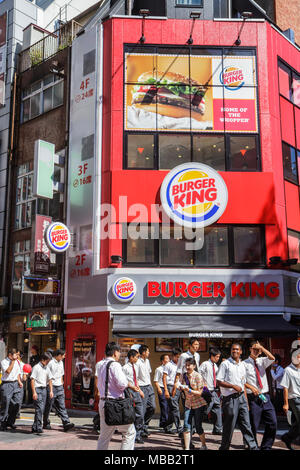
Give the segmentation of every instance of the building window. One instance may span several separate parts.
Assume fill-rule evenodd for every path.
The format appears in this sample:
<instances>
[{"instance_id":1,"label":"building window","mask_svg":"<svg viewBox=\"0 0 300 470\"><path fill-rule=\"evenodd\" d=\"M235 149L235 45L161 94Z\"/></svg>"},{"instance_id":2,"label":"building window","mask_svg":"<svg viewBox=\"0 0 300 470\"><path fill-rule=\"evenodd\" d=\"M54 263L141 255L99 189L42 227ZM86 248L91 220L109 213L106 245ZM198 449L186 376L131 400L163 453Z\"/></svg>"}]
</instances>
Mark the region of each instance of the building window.
<instances>
[{"instance_id":1,"label":"building window","mask_svg":"<svg viewBox=\"0 0 300 470\"><path fill-rule=\"evenodd\" d=\"M264 255L263 244L261 228L252 226L250 227L233 227L233 231L234 263L238 265L241 264L259 265L263 264L264 260Z\"/></svg>"},{"instance_id":2,"label":"building window","mask_svg":"<svg viewBox=\"0 0 300 470\"><path fill-rule=\"evenodd\" d=\"M29 239L22 241L16 242L14 246L13 265L12 285L11 306L12 310L20 310L22 307L22 276L30 274L30 261L31 243Z\"/></svg>"},{"instance_id":3,"label":"building window","mask_svg":"<svg viewBox=\"0 0 300 470\"><path fill-rule=\"evenodd\" d=\"M290 230L288 230L288 241L289 259L297 258L298 262L297 264L290 267L291 269L296 271L300 271L300 233Z\"/></svg>"},{"instance_id":4,"label":"building window","mask_svg":"<svg viewBox=\"0 0 300 470\"><path fill-rule=\"evenodd\" d=\"M139 134L127 133L126 146L125 169L150 169L169 170L181 164L193 161L206 164L218 171L260 171L260 165L258 136L248 135L218 134L171 134L167 133L147 134Z\"/></svg>"},{"instance_id":5,"label":"building window","mask_svg":"<svg viewBox=\"0 0 300 470\"><path fill-rule=\"evenodd\" d=\"M124 118L124 167L129 168L169 170L181 163L195 161L210 163L215 170L240 171L260 171L258 128L256 62L255 50L247 49L207 48L196 46L169 47L125 45ZM149 155L149 146L155 148Z\"/></svg>"},{"instance_id":6,"label":"building window","mask_svg":"<svg viewBox=\"0 0 300 470\"><path fill-rule=\"evenodd\" d=\"M280 95L293 102L296 106L300 107L300 74L297 73L288 66L279 61L279 67L278 71L279 77L279 89Z\"/></svg>"},{"instance_id":7,"label":"building window","mask_svg":"<svg viewBox=\"0 0 300 470\"><path fill-rule=\"evenodd\" d=\"M264 230L262 226L249 226L221 225L206 227L204 231L204 238L202 248L195 248L195 235L190 231L180 226L160 226L159 231L153 226L151 231L147 224L140 227L144 237L138 240L135 228L131 234L132 226L129 224L127 237L123 242L123 253L124 265L141 265L195 267L261 267L265 265L265 253ZM153 230L157 233L157 238L153 234Z\"/></svg>"},{"instance_id":8,"label":"building window","mask_svg":"<svg viewBox=\"0 0 300 470\"><path fill-rule=\"evenodd\" d=\"M32 223L32 219L35 212L35 200L32 193L33 187L33 178L32 163L28 163L19 167L18 168L17 178L16 195L16 208L15 225L15 229L21 229L31 227Z\"/></svg>"},{"instance_id":9,"label":"building window","mask_svg":"<svg viewBox=\"0 0 300 470\"><path fill-rule=\"evenodd\" d=\"M22 95L22 122L25 122L42 114L63 104L63 95L64 79L60 78L56 75L50 74L43 79L33 84L28 88L23 90Z\"/></svg>"},{"instance_id":10,"label":"building window","mask_svg":"<svg viewBox=\"0 0 300 470\"><path fill-rule=\"evenodd\" d=\"M288 180L297 184L298 184L298 163L300 156L300 151L297 151L296 149L289 145L283 142L282 146L283 162L284 178Z\"/></svg>"}]
</instances>

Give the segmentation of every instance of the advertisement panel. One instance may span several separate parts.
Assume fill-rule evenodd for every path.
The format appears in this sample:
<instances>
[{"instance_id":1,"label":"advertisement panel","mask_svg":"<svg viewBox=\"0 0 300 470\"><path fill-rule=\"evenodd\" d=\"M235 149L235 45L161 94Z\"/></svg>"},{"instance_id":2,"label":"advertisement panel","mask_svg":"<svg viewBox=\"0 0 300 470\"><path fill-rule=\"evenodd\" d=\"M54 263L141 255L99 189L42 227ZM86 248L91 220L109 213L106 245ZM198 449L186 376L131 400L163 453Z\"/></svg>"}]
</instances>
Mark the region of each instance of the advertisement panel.
<instances>
[{"instance_id":1,"label":"advertisement panel","mask_svg":"<svg viewBox=\"0 0 300 470\"><path fill-rule=\"evenodd\" d=\"M32 235L33 233L33 244L34 250L32 262L32 272L35 274L49 274L50 270L50 251L46 244L44 236L45 232L47 228L52 222L52 218L50 217L37 214L33 226Z\"/></svg>"},{"instance_id":2,"label":"advertisement panel","mask_svg":"<svg viewBox=\"0 0 300 470\"><path fill-rule=\"evenodd\" d=\"M72 47L72 63L70 109L70 122L69 177L68 186L69 190L68 211L68 219L67 224L73 236L73 244L67 255L67 268L68 272L66 301L68 310L70 304L76 305L79 297L84 297L93 274L93 253L98 252L98 246L94 246L93 238L98 229L94 225L94 215L98 206L96 202L97 196L97 191L101 191L101 169L99 172L97 157L101 151L98 141L101 126L97 131L97 116L101 111L101 100L98 95L98 83L101 79L97 73L98 65L101 60L101 52L97 50L99 42L101 50L101 39L98 29L95 28L74 40ZM86 297L86 306L88 302Z\"/></svg>"},{"instance_id":3,"label":"advertisement panel","mask_svg":"<svg viewBox=\"0 0 300 470\"><path fill-rule=\"evenodd\" d=\"M77 405L89 407L93 407L94 403L94 390L95 376L96 354L96 340L92 339L83 339L79 338L73 341L72 368L72 405Z\"/></svg>"},{"instance_id":4,"label":"advertisement panel","mask_svg":"<svg viewBox=\"0 0 300 470\"><path fill-rule=\"evenodd\" d=\"M137 53L125 53L125 130L167 131L174 130L179 131L208 132L224 131L233 132L254 133L258 132L257 113L256 71L254 55L223 56L220 49L220 55L200 55Z\"/></svg>"}]
</instances>

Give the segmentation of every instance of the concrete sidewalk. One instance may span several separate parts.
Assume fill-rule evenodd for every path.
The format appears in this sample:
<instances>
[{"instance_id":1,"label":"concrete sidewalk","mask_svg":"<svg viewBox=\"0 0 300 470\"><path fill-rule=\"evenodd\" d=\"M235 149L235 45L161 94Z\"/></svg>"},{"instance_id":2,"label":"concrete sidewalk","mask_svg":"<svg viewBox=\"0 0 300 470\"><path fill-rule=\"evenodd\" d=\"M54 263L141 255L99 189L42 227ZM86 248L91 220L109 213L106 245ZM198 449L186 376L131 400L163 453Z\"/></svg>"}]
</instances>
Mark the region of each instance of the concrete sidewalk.
<instances>
[{"instance_id":1,"label":"concrete sidewalk","mask_svg":"<svg viewBox=\"0 0 300 470\"><path fill-rule=\"evenodd\" d=\"M93 428L93 417L97 414L93 411L68 410L71 422L75 423L75 428L68 432L64 432L60 419L52 413L50 417L51 421L52 430L44 431L43 436L37 436L31 433L31 428L34 415L34 410L30 408L23 408L21 412L21 418L16 422L17 428L15 431L0 432L0 450L95 450L99 435ZM150 428L151 434L144 444L136 444L135 450L148 450L152 451L159 450L182 450L181 442L177 435L166 435L158 426L159 422L158 419L152 419ZM218 450L221 440L221 436L212 435L212 425L208 423L204 423L204 428L207 439L207 445L209 450ZM287 424L285 418L279 420L279 428L273 450L286 450L285 445L281 442L280 437L287 429ZM235 430L231 448L233 450L243 450L242 436L239 430ZM115 434L111 442L110 450L117 450L120 448L121 438L121 434ZM196 449L200 446L199 438L196 434L193 439ZM262 437L260 433L258 437L260 443ZM295 447L300 450L299 446Z\"/></svg>"}]
</instances>

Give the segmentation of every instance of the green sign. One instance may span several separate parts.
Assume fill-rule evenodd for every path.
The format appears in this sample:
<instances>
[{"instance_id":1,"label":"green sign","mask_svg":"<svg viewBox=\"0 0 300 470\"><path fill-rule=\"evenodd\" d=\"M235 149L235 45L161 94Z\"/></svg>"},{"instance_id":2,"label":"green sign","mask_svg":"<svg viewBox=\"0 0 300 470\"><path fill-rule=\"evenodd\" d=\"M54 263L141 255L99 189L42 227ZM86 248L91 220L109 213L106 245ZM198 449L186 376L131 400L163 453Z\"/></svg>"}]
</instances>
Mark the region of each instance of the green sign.
<instances>
[{"instance_id":1,"label":"green sign","mask_svg":"<svg viewBox=\"0 0 300 470\"><path fill-rule=\"evenodd\" d=\"M45 141L38 140L35 141L34 160L34 175L33 192L34 196L46 199L53 199L53 188L54 166L55 145Z\"/></svg>"}]
</instances>

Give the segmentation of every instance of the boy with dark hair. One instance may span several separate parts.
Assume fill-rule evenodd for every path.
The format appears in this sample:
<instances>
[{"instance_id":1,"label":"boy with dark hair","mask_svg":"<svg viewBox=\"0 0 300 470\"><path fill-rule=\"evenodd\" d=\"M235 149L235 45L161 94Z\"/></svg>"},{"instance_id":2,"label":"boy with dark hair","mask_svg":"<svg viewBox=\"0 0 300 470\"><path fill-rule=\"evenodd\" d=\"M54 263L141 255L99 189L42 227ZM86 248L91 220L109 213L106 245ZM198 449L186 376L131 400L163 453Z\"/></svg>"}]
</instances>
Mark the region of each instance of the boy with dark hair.
<instances>
[{"instance_id":1,"label":"boy with dark hair","mask_svg":"<svg viewBox=\"0 0 300 470\"><path fill-rule=\"evenodd\" d=\"M123 370L128 380L129 384L130 392L134 399L135 405L135 422L136 436L135 443L143 444L144 442L141 436L143 429L143 404L142 400L144 397L144 395L138 384L137 378L138 374L138 361L139 355L138 351L132 349L127 353L128 362L123 366Z\"/></svg>"},{"instance_id":2,"label":"boy with dark hair","mask_svg":"<svg viewBox=\"0 0 300 470\"><path fill-rule=\"evenodd\" d=\"M21 372L16 349L9 349L7 352L7 357L1 361L2 376L1 395L0 422L0 430L5 431L8 427L15 428L14 422L21 403L22 396L21 391L23 384L21 380Z\"/></svg>"},{"instance_id":3,"label":"boy with dark hair","mask_svg":"<svg viewBox=\"0 0 300 470\"><path fill-rule=\"evenodd\" d=\"M211 395L211 399L208 405L206 410L206 414L212 413L213 417L214 425L212 434L217 435L222 435L222 414L220 397L219 397L216 377L218 370L217 362L219 362L221 355L221 351L216 348L210 348L209 353L209 360L202 363L200 367L199 371L207 385L207 387Z\"/></svg>"},{"instance_id":4,"label":"boy with dark hair","mask_svg":"<svg viewBox=\"0 0 300 470\"><path fill-rule=\"evenodd\" d=\"M68 431L74 427L74 424L70 422L70 420L66 410L65 404L64 381L63 382L64 372L64 367L63 360L65 357L65 350L59 349L54 351L52 355L53 357L50 361L48 365L52 376L53 394L53 399L50 398L50 387L47 387L47 397L44 414L43 415L43 429L51 429L50 421L49 417L52 407L54 407L63 424L64 431Z\"/></svg>"},{"instance_id":5,"label":"boy with dark hair","mask_svg":"<svg viewBox=\"0 0 300 470\"><path fill-rule=\"evenodd\" d=\"M165 391L163 381L164 366L168 364L170 360L169 355L165 353L160 356L160 360L161 364L160 366L156 368L154 376L154 384L156 388L159 403L160 407L160 421L159 426L164 429L164 432L168 434L174 434L171 430L172 424L172 420L170 419L169 412L168 402L165 396Z\"/></svg>"},{"instance_id":6,"label":"boy with dark hair","mask_svg":"<svg viewBox=\"0 0 300 470\"><path fill-rule=\"evenodd\" d=\"M181 394L178 388L175 389L174 394L173 392L175 381L177 369L177 365L179 358L182 353L182 348L174 348L172 352L172 360L167 363L164 367L163 372L163 382L164 386L165 396L168 402L168 413L171 418L172 416L172 423L175 422L176 430L180 436L183 429L180 422L180 415L179 402Z\"/></svg>"},{"instance_id":7,"label":"boy with dark hair","mask_svg":"<svg viewBox=\"0 0 300 470\"><path fill-rule=\"evenodd\" d=\"M51 400L53 398L52 375L48 366L49 363L52 358L51 354L47 353L41 354L40 358L40 362L33 367L31 375L31 383L32 395L34 404L35 412L34 422L32 426L32 432L40 436L43 432L43 415L45 408L47 396L47 386L49 383L49 395Z\"/></svg>"}]
</instances>

